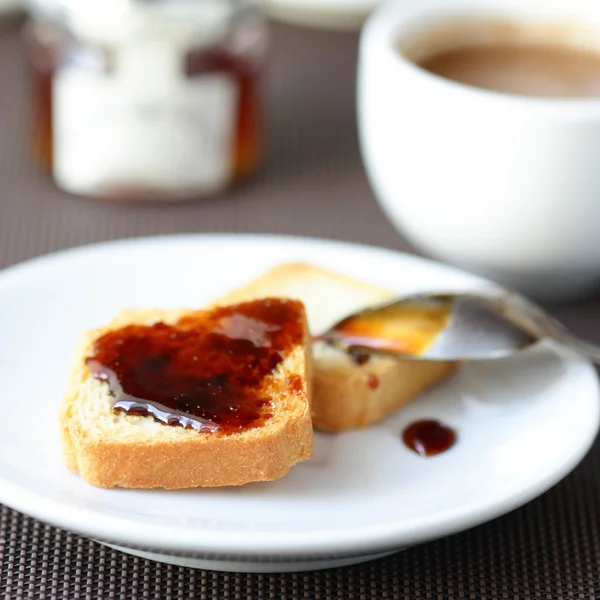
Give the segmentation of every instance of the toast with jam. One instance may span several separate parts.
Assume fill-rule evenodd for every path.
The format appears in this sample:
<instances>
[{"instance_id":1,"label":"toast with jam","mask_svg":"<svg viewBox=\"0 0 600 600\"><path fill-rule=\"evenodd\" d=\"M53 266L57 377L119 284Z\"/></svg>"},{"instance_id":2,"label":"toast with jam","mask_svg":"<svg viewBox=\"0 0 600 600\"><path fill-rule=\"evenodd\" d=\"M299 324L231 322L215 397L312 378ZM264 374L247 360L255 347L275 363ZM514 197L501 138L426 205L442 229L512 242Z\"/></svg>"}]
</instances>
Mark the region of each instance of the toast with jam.
<instances>
[{"instance_id":1,"label":"toast with jam","mask_svg":"<svg viewBox=\"0 0 600 600\"><path fill-rule=\"evenodd\" d=\"M101 487L147 488L181 488L237 485L280 478L296 463L312 456L313 441L310 411L311 347L304 308L300 301L275 298L263 298L201 311L126 309L105 327L85 333L79 343L69 387L60 411L60 428L65 464L89 483Z\"/></svg>"},{"instance_id":2,"label":"toast with jam","mask_svg":"<svg viewBox=\"0 0 600 600\"><path fill-rule=\"evenodd\" d=\"M313 344L313 384L312 409L313 424L316 429L333 432L369 426L385 418L427 389L445 379L455 371L455 362L422 362L379 357L350 356L317 340ZM216 304L231 303L272 296L288 297L299 300L305 305L311 334L318 336L344 317L368 306L382 303L394 297L394 292L364 283L334 272L304 263L291 263L278 266L238 289L217 300Z\"/></svg>"}]
</instances>

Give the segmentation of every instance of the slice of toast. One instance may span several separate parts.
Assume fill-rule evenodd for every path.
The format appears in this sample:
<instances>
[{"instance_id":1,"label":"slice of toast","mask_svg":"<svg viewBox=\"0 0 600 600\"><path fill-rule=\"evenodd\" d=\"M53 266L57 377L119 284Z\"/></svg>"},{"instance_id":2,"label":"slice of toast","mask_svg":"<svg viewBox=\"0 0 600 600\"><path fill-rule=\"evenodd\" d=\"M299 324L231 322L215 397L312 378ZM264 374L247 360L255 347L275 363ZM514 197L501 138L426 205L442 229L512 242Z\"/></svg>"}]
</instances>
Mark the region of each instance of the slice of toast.
<instances>
[{"instance_id":1,"label":"slice of toast","mask_svg":"<svg viewBox=\"0 0 600 600\"><path fill-rule=\"evenodd\" d=\"M340 431L368 426L383 419L431 386L445 379L454 372L456 364L447 362L423 362L372 357L362 363L318 341L313 344L314 369L312 409L313 427L323 431ZM342 318L357 310L386 301L396 295L392 291L379 288L315 266L301 263L290 263L276 267L246 285L217 300L217 304L236 302L274 295L297 299L304 303L311 332L314 336L322 333Z\"/></svg>"},{"instance_id":2,"label":"slice of toast","mask_svg":"<svg viewBox=\"0 0 600 600\"><path fill-rule=\"evenodd\" d=\"M105 327L84 334L80 340L68 390L60 411L60 428L64 460L68 468L77 473L86 481L100 487L147 488L180 488L240 485L250 482L274 480L285 475L293 464L312 456L312 429L309 398L311 357L309 335L304 311L300 302L295 302L298 321L296 331L300 333L274 370L263 378L258 390L267 403L269 412L259 426L226 433L212 431L208 432L164 424L149 416L136 416L112 409L116 399L111 393L108 382L94 376L89 358L106 335L116 332L118 336L128 326L140 326L144 330L158 323L168 325L183 323L191 318L198 319L215 311L161 310L128 309L124 311Z\"/></svg>"}]
</instances>

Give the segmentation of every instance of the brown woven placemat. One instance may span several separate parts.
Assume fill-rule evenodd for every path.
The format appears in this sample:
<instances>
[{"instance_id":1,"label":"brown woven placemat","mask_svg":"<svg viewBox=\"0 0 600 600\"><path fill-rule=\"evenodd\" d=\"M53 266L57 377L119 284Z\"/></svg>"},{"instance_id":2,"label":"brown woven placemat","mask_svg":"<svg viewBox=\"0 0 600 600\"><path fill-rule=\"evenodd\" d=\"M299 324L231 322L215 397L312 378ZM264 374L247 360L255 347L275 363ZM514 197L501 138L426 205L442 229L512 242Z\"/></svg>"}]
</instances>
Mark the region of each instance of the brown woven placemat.
<instances>
[{"instance_id":1,"label":"brown woven placemat","mask_svg":"<svg viewBox=\"0 0 600 600\"><path fill-rule=\"evenodd\" d=\"M0 29L0 267L53 250L106 239L162 233L231 231L297 234L350 240L406 250L408 246L394 231L378 209L363 173L357 147L354 111L355 35L313 32L281 26L275 28L269 95L270 151L267 167L258 177L224 197L188 205L168 206L119 206L93 203L63 195L32 167L26 151L26 76L16 27ZM5 599L36 598L113 598L290 599L514 599L588 599L600 597L600 447L598 443L582 464L566 479L542 497L516 512L470 531L401 552L394 556L358 566L311 573L260 575L238 575L179 568L135 558L49 526L2 506L0 526L0 596ZM584 304L554 308L570 326L600 340L599 303L594 301Z\"/></svg>"},{"instance_id":2,"label":"brown woven placemat","mask_svg":"<svg viewBox=\"0 0 600 600\"><path fill-rule=\"evenodd\" d=\"M598 523L600 516L600 446L594 450L574 473L544 496L509 515L465 533L401 552L393 556L353 567L295 574L229 574L175 567L133 557L43 524L4 507L0 524L0 540L2 556L0 591L5 599L36 598L132 598L199 598L209 600L252 600L409 599L413 600L590 599L600 597L600 539Z\"/></svg>"}]
</instances>

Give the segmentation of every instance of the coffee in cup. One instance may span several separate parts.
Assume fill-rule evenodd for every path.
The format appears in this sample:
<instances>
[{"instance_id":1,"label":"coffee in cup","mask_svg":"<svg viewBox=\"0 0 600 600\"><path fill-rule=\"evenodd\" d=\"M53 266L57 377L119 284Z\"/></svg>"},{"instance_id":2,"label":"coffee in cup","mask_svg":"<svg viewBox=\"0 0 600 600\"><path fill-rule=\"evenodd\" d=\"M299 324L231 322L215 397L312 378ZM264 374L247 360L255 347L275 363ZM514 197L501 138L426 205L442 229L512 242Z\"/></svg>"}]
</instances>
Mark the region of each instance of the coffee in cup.
<instances>
[{"instance_id":1,"label":"coffee in cup","mask_svg":"<svg viewBox=\"0 0 600 600\"><path fill-rule=\"evenodd\" d=\"M483 22L479 21L451 25L428 31L415 38L401 50L414 63L433 74L456 82L493 91L520 95L553 98L587 98L600 97L600 46L585 32L563 25L547 25L497 21Z\"/></svg>"}]
</instances>

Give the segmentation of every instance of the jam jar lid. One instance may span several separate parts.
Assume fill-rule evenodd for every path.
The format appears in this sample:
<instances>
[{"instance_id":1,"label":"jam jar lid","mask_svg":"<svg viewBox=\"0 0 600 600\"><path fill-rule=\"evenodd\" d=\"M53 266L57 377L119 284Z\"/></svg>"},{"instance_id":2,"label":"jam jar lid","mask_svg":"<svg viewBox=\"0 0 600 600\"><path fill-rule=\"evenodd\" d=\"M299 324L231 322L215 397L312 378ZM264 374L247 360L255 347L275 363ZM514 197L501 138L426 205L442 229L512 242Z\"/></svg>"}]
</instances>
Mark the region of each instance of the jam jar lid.
<instances>
[{"instance_id":1,"label":"jam jar lid","mask_svg":"<svg viewBox=\"0 0 600 600\"><path fill-rule=\"evenodd\" d=\"M146 34L188 36L196 36L201 32L211 37L220 35L230 24L231 20L248 7L255 4L250 0L29 0L30 13L35 17L47 19L59 23L80 36L105 42L116 42L130 37L132 32Z\"/></svg>"}]
</instances>

